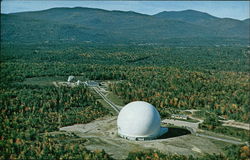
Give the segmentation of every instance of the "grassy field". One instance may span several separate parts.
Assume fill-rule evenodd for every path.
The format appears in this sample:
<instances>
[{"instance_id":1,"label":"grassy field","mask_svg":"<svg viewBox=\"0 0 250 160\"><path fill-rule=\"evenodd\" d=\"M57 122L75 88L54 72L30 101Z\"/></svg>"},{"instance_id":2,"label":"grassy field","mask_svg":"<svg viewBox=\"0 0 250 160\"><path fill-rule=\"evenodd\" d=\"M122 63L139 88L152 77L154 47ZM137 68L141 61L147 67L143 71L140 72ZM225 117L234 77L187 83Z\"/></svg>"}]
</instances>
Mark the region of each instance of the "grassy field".
<instances>
[{"instance_id":1,"label":"grassy field","mask_svg":"<svg viewBox=\"0 0 250 160\"><path fill-rule=\"evenodd\" d=\"M241 141L241 139L239 138L234 137L230 135L226 135L224 134L218 133L211 131L203 130L202 132L198 131L197 133L199 133L207 135L216 137L221 138L225 138L231 140Z\"/></svg>"},{"instance_id":2,"label":"grassy field","mask_svg":"<svg viewBox=\"0 0 250 160\"><path fill-rule=\"evenodd\" d=\"M22 82L22 84L31 85L47 86L52 86L54 81L67 81L67 77L65 76L60 76L56 77L37 77L24 79L26 80Z\"/></svg>"},{"instance_id":3,"label":"grassy field","mask_svg":"<svg viewBox=\"0 0 250 160\"><path fill-rule=\"evenodd\" d=\"M107 96L107 98L113 102L115 104L120 106L124 106L125 104L121 98L120 98L116 95L111 92L109 92Z\"/></svg>"},{"instance_id":4,"label":"grassy field","mask_svg":"<svg viewBox=\"0 0 250 160\"><path fill-rule=\"evenodd\" d=\"M196 118L202 118L202 119L206 118L207 114L208 115L207 111L201 110L199 111L194 112L194 114L192 116Z\"/></svg>"},{"instance_id":5,"label":"grassy field","mask_svg":"<svg viewBox=\"0 0 250 160\"><path fill-rule=\"evenodd\" d=\"M189 111L182 111L183 114L190 115L193 113Z\"/></svg>"},{"instance_id":6,"label":"grassy field","mask_svg":"<svg viewBox=\"0 0 250 160\"><path fill-rule=\"evenodd\" d=\"M101 98L99 100L98 98L98 103L99 101L102 105L104 107L109 109L112 115L116 115L118 113L113 109L112 109L108 103L104 100Z\"/></svg>"},{"instance_id":7,"label":"grassy field","mask_svg":"<svg viewBox=\"0 0 250 160\"><path fill-rule=\"evenodd\" d=\"M216 127L213 131L213 132L225 135L234 137L243 140L241 141L246 141L250 142L249 133L249 131L243 129L237 128L226 126L220 126Z\"/></svg>"}]
</instances>

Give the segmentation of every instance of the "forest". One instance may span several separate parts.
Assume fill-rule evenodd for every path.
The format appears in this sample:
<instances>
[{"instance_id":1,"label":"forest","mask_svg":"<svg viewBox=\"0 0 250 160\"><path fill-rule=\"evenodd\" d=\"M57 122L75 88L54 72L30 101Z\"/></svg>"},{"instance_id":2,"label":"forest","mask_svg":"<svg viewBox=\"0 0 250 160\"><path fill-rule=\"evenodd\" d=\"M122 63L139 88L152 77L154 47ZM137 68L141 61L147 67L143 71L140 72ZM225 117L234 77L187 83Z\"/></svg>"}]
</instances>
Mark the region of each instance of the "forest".
<instances>
[{"instance_id":1,"label":"forest","mask_svg":"<svg viewBox=\"0 0 250 160\"><path fill-rule=\"evenodd\" d=\"M73 135L52 135L61 127L81 123L87 123L101 117L111 115L111 112L100 103L89 89L83 86L73 88L63 87L57 88L51 85L29 85L24 83L27 79L47 77L54 78L59 76L66 77L70 75L80 76L87 80L114 80L118 82L110 84L109 88L126 103L136 100L143 100L153 104L158 110L162 118L185 109L196 109L205 110L214 115L243 122L249 122L249 61L250 52L248 47L177 47L155 46L110 46L78 44L52 44L48 45L40 44L1 44L1 60L0 103L1 109L0 117L1 121L0 140L0 159L27 159L31 158L40 159L113 159L103 151L91 152L84 147L85 140ZM246 146L227 146L221 155L205 155L198 159L247 159L250 149ZM167 155L158 152L150 151L146 152L130 153L128 159L186 159L191 160L197 158L178 155ZM216 132L221 132L219 123L211 123L214 119L208 117L202 127L212 129ZM238 137L247 136L246 132L239 132Z\"/></svg>"}]
</instances>

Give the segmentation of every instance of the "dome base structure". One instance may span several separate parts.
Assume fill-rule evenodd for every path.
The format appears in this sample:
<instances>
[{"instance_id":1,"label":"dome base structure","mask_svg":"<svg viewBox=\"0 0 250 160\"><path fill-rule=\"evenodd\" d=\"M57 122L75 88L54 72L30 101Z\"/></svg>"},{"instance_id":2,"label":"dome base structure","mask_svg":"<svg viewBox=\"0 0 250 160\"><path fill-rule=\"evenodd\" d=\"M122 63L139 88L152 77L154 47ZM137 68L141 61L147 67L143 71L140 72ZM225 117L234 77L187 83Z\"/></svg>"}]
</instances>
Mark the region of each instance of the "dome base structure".
<instances>
[{"instance_id":1,"label":"dome base structure","mask_svg":"<svg viewBox=\"0 0 250 160\"><path fill-rule=\"evenodd\" d=\"M168 132L168 128L162 127L161 126L160 134L156 136L147 136L143 137L137 136L131 136L123 134L118 131L118 135L123 138L125 139L137 141L143 141L152 140L156 139L161 136Z\"/></svg>"},{"instance_id":2,"label":"dome base structure","mask_svg":"<svg viewBox=\"0 0 250 160\"><path fill-rule=\"evenodd\" d=\"M138 141L150 140L155 139L161 136L169 130L160 126L161 122L160 116L159 113L154 106L146 102L142 101L136 101L128 104L123 107L118 116L117 122L118 130L118 135L123 138L130 140L140 140Z\"/></svg>"}]
</instances>

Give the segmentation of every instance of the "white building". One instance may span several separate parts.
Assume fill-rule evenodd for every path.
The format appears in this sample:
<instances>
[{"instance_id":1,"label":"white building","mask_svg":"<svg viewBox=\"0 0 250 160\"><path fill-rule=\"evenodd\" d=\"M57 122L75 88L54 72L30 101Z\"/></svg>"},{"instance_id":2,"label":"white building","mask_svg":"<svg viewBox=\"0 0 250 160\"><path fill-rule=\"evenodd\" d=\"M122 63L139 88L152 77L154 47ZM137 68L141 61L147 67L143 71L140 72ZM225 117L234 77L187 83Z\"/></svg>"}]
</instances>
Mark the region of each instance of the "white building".
<instances>
[{"instance_id":1,"label":"white building","mask_svg":"<svg viewBox=\"0 0 250 160\"><path fill-rule=\"evenodd\" d=\"M82 83L79 79L76 83L77 86L78 84L78 86Z\"/></svg>"},{"instance_id":2,"label":"white building","mask_svg":"<svg viewBox=\"0 0 250 160\"><path fill-rule=\"evenodd\" d=\"M99 83L94 81L88 81L84 82L86 86L93 87L98 87L99 85Z\"/></svg>"},{"instance_id":3,"label":"white building","mask_svg":"<svg viewBox=\"0 0 250 160\"><path fill-rule=\"evenodd\" d=\"M117 123L119 136L120 136L126 139L133 140L150 140L155 139L168 131L168 129L160 126L161 122L160 116L158 112L154 106L146 102L140 101L136 101L130 103L123 107L118 116Z\"/></svg>"},{"instance_id":4,"label":"white building","mask_svg":"<svg viewBox=\"0 0 250 160\"><path fill-rule=\"evenodd\" d=\"M75 78L74 76L69 76L68 78L68 82L72 82Z\"/></svg>"},{"instance_id":5,"label":"white building","mask_svg":"<svg viewBox=\"0 0 250 160\"><path fill-rule=\"evenodd\" d=\"M187 120L188 118L188 116L187 115L179 114L173 114L172 113L171 118L176 119L180 119Z\"/></svg>"}]
</instances>

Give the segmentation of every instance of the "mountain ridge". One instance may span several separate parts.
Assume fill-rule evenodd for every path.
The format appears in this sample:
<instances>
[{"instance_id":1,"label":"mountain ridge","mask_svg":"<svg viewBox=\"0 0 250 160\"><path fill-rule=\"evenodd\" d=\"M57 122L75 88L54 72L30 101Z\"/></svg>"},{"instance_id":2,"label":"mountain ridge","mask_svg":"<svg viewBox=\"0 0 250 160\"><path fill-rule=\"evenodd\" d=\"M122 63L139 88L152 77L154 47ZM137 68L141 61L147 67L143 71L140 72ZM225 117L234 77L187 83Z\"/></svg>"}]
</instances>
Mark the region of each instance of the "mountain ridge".
<instances>
[{"instance_id":1,"label":"mountain ridge","mask_svg":"<svg viewBox=\"0 0 250 160\"><path fill-rule=\"evenodd\" d=\"M181 41L185 40L188 44L191 39L204 39L204 43L213 39L226 39L230 41L248 38L247 29L250 25L244 21L240 21L233 19L225 19L212 16L206 13L192 10L179 11L171 12L171 14L178 14L169 18L169 15L164 16L170 12L161 12L155 15L151 15L143 14L131 11L111 11L95 8L78 7L70 8L64 7L62 8L55 8L39 11L26 12L6 14L1 14L1 26L3 29L1 33L1 39L5 42L25 42L23 43L51 41L49 42L59 41L63 39L69 42L79 42L88 41L102 43L155 43L168 44L171 39L175 39L178 44L178 39Z\"/></svg>"},{"instance_id":2,"label":"mountain ridge","mask_svg":"<svg viewBox=\"0 0 250 160\"><path fill-rule=\"evenodd\" d=\"M168 12L191 12L189 11L200 13L206 14L213 17L221 19L224 19L219 17L218 17L205 12L191 9L182 10L178 11L163 11L153 14L153 15L142 13L137 12L133 11L129 11L113 10L109 10L98 8L82 7L53 7L55 8L43 9L45 10L31 11L16 12L12 13L0 13L1 14L6 15L15 14L26 13L41 12L53 10L62 9L84 9L97 10L101 10L107 12L122 12L127 13L125 12L130 13L130 12L133 13L143 15L150 16L154 16L161 13ZM240 21L250 20L250 18L247 18L242 20L228 17L223 17L226 18L227 18Z\"/></svg>"}]
</instances>

